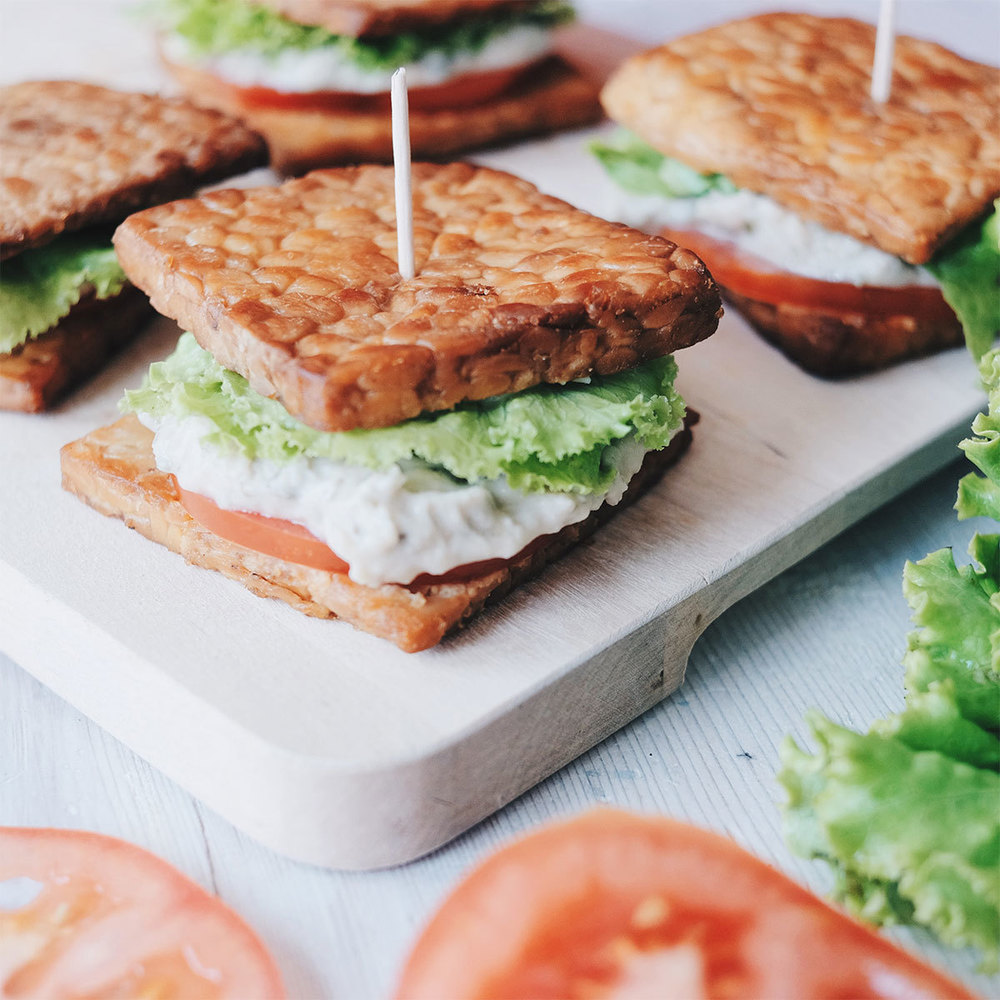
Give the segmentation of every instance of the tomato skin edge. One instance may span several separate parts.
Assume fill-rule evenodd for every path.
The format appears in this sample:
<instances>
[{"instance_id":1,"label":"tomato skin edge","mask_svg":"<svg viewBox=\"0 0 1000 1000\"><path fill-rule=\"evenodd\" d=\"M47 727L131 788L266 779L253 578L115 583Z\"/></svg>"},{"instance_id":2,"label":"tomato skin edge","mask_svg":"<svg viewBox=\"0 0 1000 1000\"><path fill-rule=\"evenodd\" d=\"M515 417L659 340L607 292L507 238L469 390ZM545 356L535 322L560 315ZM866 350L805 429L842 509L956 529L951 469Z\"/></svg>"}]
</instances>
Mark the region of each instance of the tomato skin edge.
<instances>
[{"instance_id":1,"label":"tomato skin edge","mask_svg":"<svg viewBox=\"0 0 1000 1000\"><path fill-rule=\"evenodd\" d=\"M231 100L246 111L264 110L377 114L390 112L390 97L388 92L360 93L327 90L303 92L288 92L262 86L240 86L217 77L220 88L224 88ZM440 84L411 88L408 93L410 111L416 113L432 113L444 110L473 108L496 98L511 88L538 64L532 63L510 68L467 73Z\"/></svg>"},{"instance_id":2,"label":"tomato skin edge","mask_svg":"<svg viewBox=\"0 0 1000 1000\"><path fill-rule=\"evenodd\" d=\"M874 981L884 973L924 997L972 999L970 992L817 897L727 838L669 819L601 809L536 830L494 853L470 872L432 917L405 964L394 996L397 1000L492 1000L510 993L502 988L546 929L548 914L565 920L584 885L639 898L661 889L669 897L672 886L661 887L654 879L670 871L690 894L699 881L686 873L691 870L709 878L697 887L703 898L723 899L725 905L757 908L757 923L791 931L796 943L823 941L828 950L803 965L857 962L853 975ZM767 995L775 995L779 983L785 996L819 995L799 991L794 983L780 983L780 974L769 981ZM675 855L664 865L647 865L641 870L629 870L629 864L664 858L665 847ZM753 926L747 938L759 942L763 926ZM758 963L766 965L772 956L761 955ZM872 991L871 996L896 996Z\"/></svg>"},{"instance_id":3,"label":"tomato skin edge","mask_svg":"<svg viewBox=\"0 0 1000 1000\"><path fill-rule=\"evenodd\" d=\"M278 965L250 925L225 902L202 887L170 862L134 843L97 832L55 828L0 827L0 881L24 877L43 883L43 887L70 885L75 876L98 883L110 898L141 908L141 904L169 905L165 914L182 929L186 922L198 930L192 943L200 949L207 939L217 945L223 944L232 949L229 954L201 953L203 957L225 977L238 964L238 975L248 977L259 991L253 995L270 1000L283 1000L286 995ZM53 927L63 936L71 932L72 926ZM127 949L128 942L116 941L116 953Z\"/></svg>"},{"instance_id":4,"label":"tomato skin edge","mask_svg":"<svg viewBox=\"0 0 1000 1000\"><path fill-rule=\"evenodd\" d=\"M208 498L178 486L178 496L183 507L193 519L221 538L276 558L332 573L347 573L349 565L306 528L293 522L245 511L232 511L221 508Z\"/></svg>"},{"instance_id":5,"label":"tomato skin edge","mask_svg":"<svg viewBox=\"0 0 1000 1000\"><path fill-rule=\"evenodd\" d=\"M736 294L768 305L801 307L843 316L855 315L867 318L883 318L900 315L917 315L943 323L953 323L956 316L937 287L918 285L891 287L857 285L811 278L795 274L741 250L734 243L707 236L695 230L663 229L661 236L692 251L702 259L720 286Z\"/></svg>"},{"instance_id":6,"label":"tomato skin edge","mask_svg":"<svg viewBox=\"0 0 1000 1000\"><path fill-rule=\"evenodd\" d=\"M178 499L190 517L221 538L269 556L330 573L345 574L349 572L349 564L306 528L294 522L245 511L234 511L221 508L205 496L185 489L177 485ZM504 570L521 559L531 555L555 536L549 534L536 537L511 558L493 558L457 566L441 574L419 574L411 582L395 584L416 591L429 587L462 583L492 573Z\"/></svg>"}]
</instances>

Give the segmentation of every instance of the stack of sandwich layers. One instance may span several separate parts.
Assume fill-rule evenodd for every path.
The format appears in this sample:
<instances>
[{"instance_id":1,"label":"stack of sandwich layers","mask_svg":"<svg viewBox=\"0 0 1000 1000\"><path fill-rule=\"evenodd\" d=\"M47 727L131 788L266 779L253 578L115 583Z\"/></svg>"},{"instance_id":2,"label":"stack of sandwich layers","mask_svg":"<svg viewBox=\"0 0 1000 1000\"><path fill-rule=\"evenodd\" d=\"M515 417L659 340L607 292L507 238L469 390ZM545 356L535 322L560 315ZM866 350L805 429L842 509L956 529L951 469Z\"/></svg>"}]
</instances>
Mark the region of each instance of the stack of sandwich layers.
<instances>
[{"instance_id":1,"label":"stack of sandwich layers","mask_svg":"<svg viewBox=\"0 0 1000 1000\"><path fill-rule=\"evenodd\" d=\"M981 223L1000 194L1000 70L963 58L931 42L901 36L896 41L891 95L884 105L870 99L875 27L850 19L777 12L721 25L671 42L627 60L606 84L601 97L610 117L628 128L633 137L596 151L617 180L642 197L620 204L617 217L667 233L701 254L733 304L760 331L806 369L830 376L862 371L961 342L964 329L977 355L987 348L1000 326L996 277L961 256L968 245L984 239Z\"/></svg>"},{"instance_id":2,"label":"stack of sandwich layers","mask_svg":"<svg viewBox=\"0 0 1000 1000\"><path fill-rule=\"evenodd\" d=\"M318 166L391 161L392 151L388 83L394 68L405 64L409 76L411 144L416 157L441 160L463 150L594 122L601 116L597 84L555 51L555 29L573 17L572 7L561 0L257 0L162 0L157 6L163 56L171 72L193 100L237 114L267 138L275 170L292 175Z\"/></svg>"},{"instance_id":3,"label":"stack of sandwich layers","mask_svg":"<svg viewBox=\"0 0 1000 1000\"><path fill-rule=\"evenodd\" d=\"M111 244L112 228L133 210L192 192L197 186L260 166L267 155L261 139L234 119L178 101L68 81L22 83L0 90L0 255L0 408L27 411L47 409L137 332L150 310L146 297L126 281Z\"/></svg>"},{"instance_id":4,"label":"stack of sandwich layers","mask_svg":"<svg viewBox=\"0 0 1000 1000\"><path fill-rule=\"evenodd\" d=\"M585 214L510 175L462 164L414 167L415 279L398 274L392 170L376 166L319 171L276 188L219 191L133 215L114 239L124 270L162 312L189 331L172 357L152 368L145 387L128 395L129 416L63 449L64 484L88 502L199 563L238 579L256 593L281 598L308 614L345 619L412 652L432 645L525 576L536 571L656 478L688 440L670 353L712 334L721 311L717 289L697 257L669 242Z\"/></svg>"}]
</instances>

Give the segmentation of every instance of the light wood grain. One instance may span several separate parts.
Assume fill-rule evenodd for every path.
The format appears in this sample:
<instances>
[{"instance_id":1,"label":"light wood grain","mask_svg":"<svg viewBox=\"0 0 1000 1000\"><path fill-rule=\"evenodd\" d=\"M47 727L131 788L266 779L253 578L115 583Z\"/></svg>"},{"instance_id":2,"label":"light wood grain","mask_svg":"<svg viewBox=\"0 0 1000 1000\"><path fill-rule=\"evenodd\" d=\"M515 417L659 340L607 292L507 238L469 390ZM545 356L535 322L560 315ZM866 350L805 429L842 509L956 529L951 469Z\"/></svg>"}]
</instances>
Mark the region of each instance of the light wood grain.
<instances>
[{"instance_id":1,"label":"light wood grain","mask_svg":"<svg viewBox=\"0 0 1000 1000\"><path fill-rule=\"evenodd\" d=\"M975 525L957 523L951 508L962 465L956 462L728 611L695 645L683 689L442 850L403 868L359 874L327 871L282 858L245 836L0 655L0 823L84 827L123 836L161 854L241 911L278 956L292 997L329 999L384 998L420 925L468 866L521 830L593 805L608 804L680 817L729 833L749 848L818 891L830 884L825 867L792 856L781 841L776 747L786 731L804 737L803 712L815 704L842 723L860 727L902 703L901 659L909 615L900 593L901 563L945 544L963 550ZM905 946L961 977L985 997L1000 995L1000 979L976 975L973 956L943 950L924 934L895 934Z\"/></svg>"}]
</instances>

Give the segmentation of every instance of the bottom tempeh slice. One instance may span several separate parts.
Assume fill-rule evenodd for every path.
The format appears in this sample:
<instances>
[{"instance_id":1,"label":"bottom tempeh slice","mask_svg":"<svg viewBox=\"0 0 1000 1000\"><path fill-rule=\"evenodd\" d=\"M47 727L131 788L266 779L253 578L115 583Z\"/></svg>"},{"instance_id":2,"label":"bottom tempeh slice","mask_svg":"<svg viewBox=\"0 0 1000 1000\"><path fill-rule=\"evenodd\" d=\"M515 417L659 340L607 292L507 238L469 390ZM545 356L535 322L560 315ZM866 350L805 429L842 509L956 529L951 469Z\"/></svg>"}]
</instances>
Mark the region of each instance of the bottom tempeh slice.
<instances>
[{"instance_id":1,"label":"bottom tempeh slice","mask_svg":"<svg viewBox=\"0 0 1000 1000\"><path fill-rule=\"evenodd\" d=\"M146 320L152 317L153 311L145 294L127 284L118 295L100 300L86 299L77 304L56 326L9 353L0 355L0 409L28 412L38 412L49 408L69 391L103 366L107 359L137 335Z\"/></svg>"},{"instance_id":2,"label":"bottom tempeh slice","mask_svg":"<svg viewBox=\"0 0 1000 1000\"><path fill-rule=\"evenodd\" d=\"M807 371L823 376L834 377L875 370L906 359L921 356L964 343L962 325L955 315L948 321L916 314L868 315L849 311L841 312L790 304L771 304L755 300L723 289L724 296L760 334Z\"/></svg>"},{"instance_id":3,"label":"bottom tempeh slice","mask_svg":"<svg viewBox=\"0 0 1000 1000\"><path fill-rule=\"evenodd\" d=\"M440 161L467 150L547 132L590 124L601 118L597 84L561 58L554 57L528 72L525 79L494 99L465 108L429 110L410 109L409 120L413 157ZM273 167L284 175L302 174L319 166L392 161L391 115L385 110L271 108L247 105L237 89L202 69L167 62L168 67L193 102L223 110L240 118L267 139Z\"/></svg>"},{"instance_id":4,"label":"bottom tempeh slice","mask_svg":"<svg viewBox=\"0 0 1000 1000\"><path fill-rule=\"evenodd\" d=\"M259 596L278 598L310 616L340 618L373 635L388 639L408 653L427 649L464 623L479 610L543 568L633 500L682 454L691 441L690 425L698 418L689 412L687 424L666 449L649 455L620 504L601 507L585 520L551 536L548 542L509 567L460 583L408 587L390 584L371 588L352 582L348 576L312 569L260 553L220 538L189 516L179 501L175 478L156 469L151 448L152 435L132 414L63 447L61 457L64 487L103 514L121 518L129 527L183 555L188 562L218 571L239 582Z\"/></svg>"}]
</instances>

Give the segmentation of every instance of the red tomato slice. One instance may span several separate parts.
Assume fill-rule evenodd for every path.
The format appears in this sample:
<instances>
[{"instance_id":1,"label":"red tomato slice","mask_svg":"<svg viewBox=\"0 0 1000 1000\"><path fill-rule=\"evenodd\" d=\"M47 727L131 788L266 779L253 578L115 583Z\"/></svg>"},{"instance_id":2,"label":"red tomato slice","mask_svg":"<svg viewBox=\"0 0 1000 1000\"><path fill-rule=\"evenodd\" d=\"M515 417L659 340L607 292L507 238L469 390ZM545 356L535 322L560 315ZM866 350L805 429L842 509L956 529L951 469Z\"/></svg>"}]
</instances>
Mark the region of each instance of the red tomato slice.
<instances>
[{"instance_id":1,"label":"red tomato slice","mask_svg":"<svg viewBox=\"0 0 1000 1000\"><path fill-rule=\"evenodd\" d=\"M812 998L972 998L963 988L829 906L728 839L670 820L602 810L541 830L497 852L472 872L445 902L418 941L404 969L396 994L398 1000L498 1000L502 998L685 998L808 1000Z\"/></svg>"},{"instance_id":2,"label":"red tomato slice","mask_svg":"<svg viewBox=\"0 0 1000 1000\"><path fill-rule=\"evenodd\" d=\"M298 564L334 573L348 573L349 565L306 528L296 523L251 512L233 511L221 508L205 496L178 487L180 501L190 516L220 537L258 552ZM531 542L511 559L498 558L461 565L439 575L421 574L406 585L414 589L434 585L463 582L485 574L502 570L513 562L532 553L552 537L545 534Z\"/></svg>"},{"instance_id":3,"label":"red tomato slice","mask_svg":"<svg viewBox=\"0 0 1000 1000\"><path fill-rule=\"evenodd\" d=\"M232 97L245 109L266 108L307 111L311 110L377 112L390 110L389 93L365 94L333 91L285 92L263 87L240 87L225 82ZM465 74L441 84L410 89L408 95L410 110L431 112L446 109L471 107L486 102L509 88L527 70L526 66Z\"/></svg>"},{"instance_id":4,"label":"red tomato slice","mask_svg":"<svg viewBox=\"0 0 1000 1000\"><path fill-rule=\"evenodd\" d=\"M277 966L255 935L233 911L157 857L129 843L96 834L76 831L0 828L0 884L23 877L42 884L34 900L17 909L0 908L0 996L14 998L157 998L161 1000L257 1000L277 1000L285 996Z\"/></svg>"},{"instance_id":5,"label":"red tomato slice","mask_svg":"<svg viewBox=\"0 0 1000 1000\"><path fill-rule=\"evenodd\" d=\"M298 564L334 573L347 573L349 564L341 559L323 542L301 525L286 520L268 517L257 513L222 509L203 495L179 488L180 501L192 517L218 536L253 550Z\"/></svg>"},{"instance_id":6,"label":"red tomato slice","mask_svg":"<svg viewBox=\"0 0 1000 1000\"><path fill-rule=\"evenodd\" d=\"M769 304L787 304L839 313L861 313L873 317L886 317L896 315L917 315L942 322L953 322L954 314L937 288L928 286L878 287L823 281L794 274L741 250L732 243L715 239L696 231L682 230L664 230L662 235L679 245L689 248L701 257L720 285L736 294Z\"/></svg>"}]
</instances>

